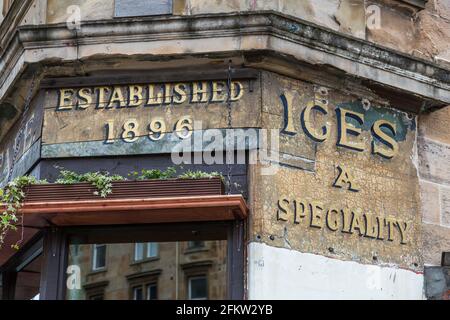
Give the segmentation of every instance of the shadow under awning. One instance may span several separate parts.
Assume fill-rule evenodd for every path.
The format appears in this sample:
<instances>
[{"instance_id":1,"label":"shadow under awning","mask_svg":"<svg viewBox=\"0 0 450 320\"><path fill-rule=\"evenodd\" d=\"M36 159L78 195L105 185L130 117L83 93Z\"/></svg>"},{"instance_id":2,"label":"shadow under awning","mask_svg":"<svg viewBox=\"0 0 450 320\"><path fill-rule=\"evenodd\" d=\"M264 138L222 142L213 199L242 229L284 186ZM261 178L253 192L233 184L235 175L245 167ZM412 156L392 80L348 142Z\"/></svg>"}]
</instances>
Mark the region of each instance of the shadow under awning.
<instances>
[{"instance_id":1,"label":"shadow under awning","mask_svg":"<svg viewBox=\"0 0 450 320\"><path fill-rule=\"evenodd\" d=\"M185 181L176 180L158 181L120 182L113 183L113 193L105 198L93 195L91 184L60 185L56 184L34 185L29 187L27 194L18 214L23 215L24 237L22 246L34 236L39 229L50 227L88 226L111 225L130 225L160 223L198 222L241 220L247 217L249 209L242 195L224 195L223 182L219 179L201 179ZM4 264L16 251L10 248L21 236L21 225L18 231L10 231L0 252L0 266Z\"/></svg>"}]
</instances>

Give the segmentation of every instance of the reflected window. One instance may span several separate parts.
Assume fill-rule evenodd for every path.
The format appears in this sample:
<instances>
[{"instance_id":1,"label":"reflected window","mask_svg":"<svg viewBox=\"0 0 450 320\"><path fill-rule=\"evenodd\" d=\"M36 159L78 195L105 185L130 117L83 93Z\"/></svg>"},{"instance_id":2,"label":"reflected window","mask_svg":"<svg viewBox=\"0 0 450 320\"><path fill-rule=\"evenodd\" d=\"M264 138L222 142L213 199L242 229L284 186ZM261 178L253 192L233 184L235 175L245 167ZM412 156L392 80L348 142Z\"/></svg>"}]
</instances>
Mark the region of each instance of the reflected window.
<instances>
[{"instance_id":1,"label":"reflected window","mask_svg":"<svg viewBox=\"0 0 450 320\"><path fill-rule=\"evenodd\" d=\"M158 255L158 243L153 242L150 242L146 243L136 243L135 246L134 261L139 261L147 259L156 258Z\"/></svg>"},{"instance_id":2,"label":"reflected window","mask_svg":"<svg viewBox=\"0 0 450 320\"><path fill-rule=\"evenodd\" d=\"M189 241L188 244L188 248L189 250L202 249L206 246L205 245L204 241Z\"/></svg>"},{"instance_id":3,"label":"reflected window","mask_svg":"<svg viewBox=\"0 0 450 320\"><path fill-rule=\"evenodd\" d=\"M157 300L157 285L155 284L151 284L147 285L147 300Z\"/></svg>"},{"instance_id":4,"label":"reflected window","mask_svg":"<svg viewBox=\"0 0 450 320\"><path fill-rule=\"evenodd\" d=\"M157 300L157 286L156 282L151 284L135 286L132 289L132 296L133 300Z\"/></svg>"},{"instance_id":5,"label":"reflected window","mask_svg":"<svg viewBox=\"0 0 450 320\"><path fill-rule=\"evenodd\" d=\"M104 244L94 244L93 247L93 259L92 270L95 271L101 270L106 268L106 245ZM78 247L76 246L77 247L73 248L76 253L78 253Z\"/></svg>"},{"instance_id":6,"label":"reflected window","mask_svg":"<svg viewBox=\"0 0 450 320\"><path fill-rule=\"evenodd\" d=\"M207 280L206 276L197 276L195 277L191 277L188 279L188 283L189 299L192 300L204 300L208 299L208 287Z\"/></svg>"},{"instance_id":7,"label":"reflected window","mask_svg":"<svg viewBox=\"0 0 450 320\"><path fill-rule=\"evenodd\" d=\"M144 300L143 288L140 286L136 287L134 287L133 290L133 300Z\"/></svg>"},{"instance_id":8,"label":"reflected window","mask_svg":"<svg viewBox=\"0 0 450 320\"><path fill-rule=\"evenodd\" d=\"M99 295L93 295L89 296L89 300L104 300L103 295L101 294L97 294Z\"/></svg>"}]
</instances>

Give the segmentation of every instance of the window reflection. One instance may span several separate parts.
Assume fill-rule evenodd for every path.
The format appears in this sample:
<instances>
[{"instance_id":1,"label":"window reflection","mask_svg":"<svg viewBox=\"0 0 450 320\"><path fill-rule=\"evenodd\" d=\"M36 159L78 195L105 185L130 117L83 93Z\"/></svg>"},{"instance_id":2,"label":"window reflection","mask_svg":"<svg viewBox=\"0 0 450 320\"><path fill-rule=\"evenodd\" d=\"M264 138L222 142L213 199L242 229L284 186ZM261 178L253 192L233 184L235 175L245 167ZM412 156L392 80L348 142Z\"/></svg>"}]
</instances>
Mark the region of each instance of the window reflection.
<instances>
[{"instance_id":1,"label":"window reflection","mask_svg":"<svg viewBox=\"0 0 450 320\"><path fill-rule=\"evenodd\" d=\"M136 261L140 261L146 259L156 258L158 255L158 243L152 242L149 242L145 243L136 243L135 246L135 251L134 260Z\"/></svg>"},{"instance_id":2,"label":"window reflection","mask_svg":"<svg viewBox=\"0 0 450 320\"><path fill-rule=\"evenodd\" d=\"M79 275L72 274L68 276L78 276L80 281L72 281L77 286L67 287L66 298L76 300L128 300L185 299L227 299L227 240L214 241L156 242L99 244L69 244L68 270L78 270ZM191 250L197 248L202 248L202 250Z\"/></svg>"},{"instance_id":3,"label":"window reflection","mask_svg":"<svg viewBox=\"0 0 450 320\"><path fill-rule=\"evenodd\" d=\"M94 243L93 248L93 249L92 270L97 271L105 268L106 264L106 245L104 244L95 244Z\"/></svg>"}]
</instances>

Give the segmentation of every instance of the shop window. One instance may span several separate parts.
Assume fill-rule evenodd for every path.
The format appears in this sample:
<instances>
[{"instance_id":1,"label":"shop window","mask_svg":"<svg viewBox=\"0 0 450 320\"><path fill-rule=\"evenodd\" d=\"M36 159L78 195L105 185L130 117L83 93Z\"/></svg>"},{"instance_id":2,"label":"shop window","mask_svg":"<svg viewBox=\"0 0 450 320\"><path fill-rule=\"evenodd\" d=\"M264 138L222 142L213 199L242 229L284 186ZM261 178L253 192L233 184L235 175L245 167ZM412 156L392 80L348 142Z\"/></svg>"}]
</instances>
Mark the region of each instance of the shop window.
<instances>
[{"instance_id":1,"label":"shop window","mask_svg":"<svg viewBox=\"0 0 450 320\"><path fill-rule=\"evenodd\" d=\"M146 243L136 243L135 246L134 257L134 261L143 261L141 260L156 258L158 255L158 243L150 242Z\"/></svg>"},{"instance_id":2,"label":"shop window","mask_svg":"<svg viewBox=\"0 0 450 320\"><path fill-rule=\"evenodd\" d=\"M228 267L230 262L229 249L230 224L226 223L182 224L177 224L119 227L97 227L67 230L68 257L64 259L73 271L75 265L79 272L80 288L66 286L67 278L61 281L66 299L81 300L96 298L111 300L197 299L226 299L232 296L230 291L232 280L229 276ZM201 243L211 249L196 255L185 255L183 249L187 247L189 242ZM150 259L145 263L122 263L131 257L136 260L157 257L159 259ZM103 268L104 272L91 272L89 263L92 259L95 268ZM213 280L207 282L205 274L214 274ZM208 297L207 292L215 293ZM187 270L196 272L187 274ZM243 274L240 270L236 275ZM95 250L88 250L89 246ZM190 279L187 286L186 279Z\"/></svg>"},{"instance_id":3,"label":"shop window","mask_svg":"<svg viewBox=\"0 0 450 320\"><path fill-rule=\"evenodd\" d=\"M93 271L97 271L102 270L106 268L106 245L104 244L94 244L93 247L92 269ZM77 252L77 249L73 248L76 249L73 251Z\"/></svg>"},{"instance_id":4,"label":"shop window","mask_svg":"<svg viewBox=\"0 0 450 320\"><path fill-rule=\"evenodd\" d=\"M207 277L205 276L198 276L194 277L190 277L188 280L188 284L189 300L204 300L208 299L208 290Z\"/></svg>"},{"instance_id":5,"label":"shop window","mask_svg":"<svg viewBox=\"0 0 450 320\"><path fill-rule=\"evenodd\" d=\"M115 0L115 17L129 17L144 16L161 15L172 14L172 0Z\"/></svg>"}]
</instances>

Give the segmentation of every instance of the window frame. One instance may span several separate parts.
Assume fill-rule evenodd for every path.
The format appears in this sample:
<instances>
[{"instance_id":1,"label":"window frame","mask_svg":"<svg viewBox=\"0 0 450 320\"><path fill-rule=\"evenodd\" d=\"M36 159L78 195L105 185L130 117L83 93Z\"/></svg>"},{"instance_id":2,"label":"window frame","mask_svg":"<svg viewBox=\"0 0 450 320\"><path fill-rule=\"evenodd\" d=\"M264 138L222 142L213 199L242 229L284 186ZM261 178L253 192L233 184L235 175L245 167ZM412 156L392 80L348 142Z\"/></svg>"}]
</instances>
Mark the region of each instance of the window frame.
<instances>
[{"instance_id":1,"label":"window frame","mask_svg":"<svg viewBox=\"0 0 450 320\"><path fill-rule=\"evenodd\" d=\"M158 286L157 279L155 279L151 281L145 281L140 283L136 283L131 285L131 294L132 300L137 300L136 297L136 291L137 289L141 290L142 294L142 298L144 298L140 300L157 300L158 294ZM156 287L156 299L149 299L150 295L149 289L152 287Z\"/></svg>"},{"instance_id":2,"label":"window frame","mask_svg":"<svg viewBox=\"0 0 450 320\"><path fill-rule=\"evenodd\" d=\"M92 257L91 270L94 272L98 272L106 270L107 266L107 245L105 244L93 244L92 247ZM105 249L104 265L99 267L96 266L97 258L98 253L97 252L98 247L100 247L100 246L105 248L104 251Z\"/></svg>"},{"instance_id":3,"label":"window frame","mask_svg":"<svg viewBox=\"0 0 450 320\"><path fill-rule=\"evenodd\" d=\"M198 274L200 275L190 276L189 276L187 280L188 284L188 288L187 289L188 293L187 298L188 296L188 300L207 300L209 299L208 284L208 278L207 274ZM206 283L206 297L202 298L192 298L191 293L192 284L192 280L197 280L199 279L205 279Z\"/></svg>"},{"instance_id":4,"label":"window frame","mask_svg":"<svg viewBox=\"0 0 450 320\"><path fill-rule=\"evenodd\" d=\"M185 223L164 223L141 225L91 226L67 227L55 228L45 234L44 245L44 251L43 284L41 300L64 300L66 293L66 283L67 277L66 270L68 259L69 240L75 238L82 243L93 244L97 243L150 242L159 242L176 241L203 240L224 240L219 237L225 237L227 241L227 299L234 300L241 300L245 298L244 291L244 264L246 251L245 240L246 220L234 220L228 221ZM146 240L150 234L152 240Z\"/></svg>"},{"instance_id":5,"label":"window frame","mask_svg":"<svg viewBox=\"0 0 450 320\"><path fill-rule=\"evenodd\" d=\"M158 257L159 255L159 244L156 242L147 242L146 245L146 254L145 258L148 259L154 259ZM150 255L150 250L152 247L152 245L155 245L156 247L156 251L155 255Z\"/></svg>"},{"instance_id":6,"label":"window frame","mask_svg":"<svg viewBox=\"0 0 450 320\"><path fill-rule=\"evenodd\" d=\"M145 297L145 292L143 286L144 285L135 285L137 286L133 286L132 289L133 296L133 300L137 301L138 300L146 300ZM138 290L142 291L141 292L142 299L136 299L137 296L136 291Z\"/></svg>"},{"instance_id":7,"label":"window frame","mask_svg":"<svg viewBox=\"0 0 450 320\"><path fill-rule=\"evenodd\" d=\"M199 250L204 249L206 248L205 243L204 241L188 241L187 250ZM192 245L192 244L196 243L200 242L201 242L201 245Z\"/></svg>"},{"instance_id":8,"label":"window frame","mask_svg":"<svg viewBox=\"0 0 450 320\"><path fill-rule=\"evenodd\" d=\"M44 232L39 232L31 238L29 242L28 242L4 265L0 269L2 285L0 287L2 291L1 300L15 300L15 295L16 281L19 272L41 255L43 256L43 260L41 267L40 290L40 294L39 298L42 299L42 292L44 284L43 279L45 272L46 263L45 263L44 240Z\"/></svg>"},{"instance_id":9,"label":"window frame","mask_svg":"<svg viewBox=\"0 0 450 320\"><path fill-rule=\"evenodd\" d=\"M146 298L145 300L158 300L158 286L157 282L150 282L152 283L147 283L143 286L145 286ZM149 289L152 287L155 287L156 289L156 299L150 299L150 293Z\"/></svg>"},{"instance_id":10,"label":"window frame","mask_svg":"<svg viewBox=\"0 0 450 320\"><path fill-rule=\"evenodd\" d=\"M133 260L132 258L133 263L138 263L155 260L159 258L159 244L156 242L138 242L140 243L135 243L134 248L134 253ZM150 244L156 244L156 254L151 256L150 254L149 256L149 248L151 248ZM141 245L139 244L143 245L142 253L142 257L141 258L137 258L137 253L138 245Z\"/></svg>"}]
</instances>

